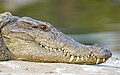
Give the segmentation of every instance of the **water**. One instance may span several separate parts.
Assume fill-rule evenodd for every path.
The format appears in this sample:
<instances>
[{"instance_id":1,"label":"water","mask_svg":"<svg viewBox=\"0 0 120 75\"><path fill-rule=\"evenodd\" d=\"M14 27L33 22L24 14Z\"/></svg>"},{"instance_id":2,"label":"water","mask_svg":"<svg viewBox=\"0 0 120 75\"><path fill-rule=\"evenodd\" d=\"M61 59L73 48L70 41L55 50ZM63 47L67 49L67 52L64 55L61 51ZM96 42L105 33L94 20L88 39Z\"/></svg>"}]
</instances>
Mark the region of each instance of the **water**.
<instances>
[{"instance_id":1,"label":"water","mask_svg":"<svg viewBox=\"0 0 120 75\"><path fill-rule=\"evenodd\" d=\"M102 32L104 33L99 33L85 34L80 34L68 35L70 36L77 41L84 44L92 44L96 43L101 44L111 50L113 54L113 57L119 57L120 55L120 33L119 35L120 32Z\"/></svg>"}]
</instances>

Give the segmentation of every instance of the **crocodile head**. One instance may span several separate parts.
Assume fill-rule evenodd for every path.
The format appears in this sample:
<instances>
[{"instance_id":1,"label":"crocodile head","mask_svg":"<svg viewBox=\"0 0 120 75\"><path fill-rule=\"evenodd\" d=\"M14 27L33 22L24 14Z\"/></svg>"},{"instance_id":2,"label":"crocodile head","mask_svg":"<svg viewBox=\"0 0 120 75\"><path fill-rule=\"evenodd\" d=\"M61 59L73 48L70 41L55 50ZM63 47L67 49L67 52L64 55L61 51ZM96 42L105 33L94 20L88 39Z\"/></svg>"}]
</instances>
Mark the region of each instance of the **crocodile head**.
<instances>
[{"instance_id":1,"label":"crocodile head","mask_svg":"<svg viewBox=\"0 0 120 75\"><path fill-rule=\"evenodd\" d=\"M28 17L22 17L22 18L14 16L12 16L8 11L6 16L4 12L4 18L7 17L7 21L6 19L2 25L1 23L1 30L2 36L8 48L18 59L23 60L35 61L50 62L59 62L68 63L85 64L97 64L105 62L106 60L112 56L112 53L107 49L100 45L95 44L93 45L85 45L77 42L68 36L58 30L52 25L46 22L38 21Z\"/></svg>"}]
</instances>

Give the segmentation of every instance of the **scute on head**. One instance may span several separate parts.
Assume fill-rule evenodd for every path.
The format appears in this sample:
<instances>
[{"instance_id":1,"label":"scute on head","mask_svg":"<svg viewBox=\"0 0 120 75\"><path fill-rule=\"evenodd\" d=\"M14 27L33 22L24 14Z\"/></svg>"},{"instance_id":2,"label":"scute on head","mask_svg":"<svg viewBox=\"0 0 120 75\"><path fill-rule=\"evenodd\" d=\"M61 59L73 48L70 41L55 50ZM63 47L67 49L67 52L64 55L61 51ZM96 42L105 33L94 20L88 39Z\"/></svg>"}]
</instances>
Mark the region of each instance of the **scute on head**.
<instances>
[{"instance_id":1,"label":"scute on head","mask_svg":"<svg viewBox=\"0 0 120 75\"><path fill-rule=\"evenodd\" d=\"M0 18L3 17L1 18L6 17L7 19L7 16L11 16L13 15L9 12L5 12L5 13L0 14Z\"/></svg>"}]
</instances>

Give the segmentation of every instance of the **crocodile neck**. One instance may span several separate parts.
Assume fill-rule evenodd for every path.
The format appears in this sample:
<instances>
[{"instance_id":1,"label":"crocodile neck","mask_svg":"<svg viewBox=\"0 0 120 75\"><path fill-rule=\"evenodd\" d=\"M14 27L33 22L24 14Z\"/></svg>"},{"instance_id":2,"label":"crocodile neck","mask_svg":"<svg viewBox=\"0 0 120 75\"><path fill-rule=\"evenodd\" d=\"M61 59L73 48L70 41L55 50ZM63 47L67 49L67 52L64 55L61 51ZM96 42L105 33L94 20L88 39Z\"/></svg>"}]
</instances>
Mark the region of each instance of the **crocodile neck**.
<instances>
[{"instance_id":1,"label":"crocodile neck","mask_svg":"<svg viewBox=\"0 0 120 75\"><path fill-rule=\"evenodd\" d=\"M0 33L0 60L10 60L15 59L15 57L9 50L5 44L5 43L2 37L1 32Z\"/></svg>"},{"instance_id":2,"label":"crocodile neck","mask_svg":"<svg viewBox=\"0 0 120 75\"><path fill-rule=\"evenodd\" d=\"M0 50L1 52L5 50L8 50L7 46L5 44L1 35L1 32L0 35Z\"/></svg>"}]
</instances>

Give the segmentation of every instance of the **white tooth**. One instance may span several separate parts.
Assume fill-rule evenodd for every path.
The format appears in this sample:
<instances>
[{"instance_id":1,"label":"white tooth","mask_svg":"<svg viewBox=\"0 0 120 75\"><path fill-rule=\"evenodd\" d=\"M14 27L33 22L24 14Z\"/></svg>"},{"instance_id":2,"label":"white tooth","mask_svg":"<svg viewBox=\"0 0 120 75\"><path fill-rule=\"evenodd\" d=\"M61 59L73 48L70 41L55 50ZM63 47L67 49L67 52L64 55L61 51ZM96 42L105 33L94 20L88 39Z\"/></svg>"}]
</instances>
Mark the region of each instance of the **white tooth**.
<instances>
[{"instance_id":1,"label":"white tooth","mask_svg":"<svg viewBox=\"0 0 120 75\"><path fill-rule=\"evenodd\" d=\"M83 61L83 57L81 57L81 61Z\"/></svg>"},{"instance_id":2,"label":"white tooth","mask_svg":"<svg viewBox=\"0 0 120 75\"><path fill-rule=\"evenodd\" d=\"M93 52L91 55L92 56L94 56Z\"/></svg>"},{"instance_id":3,"label":"white tooth","mask_svg":"<svg viewBox=\"0 0 120 75\"><path fill-rule=\"evenodd\" d=\"M43 45L39 45L42 47L43 47Z\"/></svg>"},{"instance_id":4,"label":"white tooth","mask_svg":"<svg viewBox=\"0 0 120 75\"><path fill-rule=\"evenodd\" d=\"M58 51L60 51L62 50L58 48Z\"/></svg>"},{"instance_id":5,"label":"white tooth","mask_svg":"<svg viewBox=\"0 0 120 75\"><path fill-rule=\"evenodd\" d=\"M105 59L103 59L103 62L105 62Z\"/></svg>"},{"instance_id":6,"label":"white tooth","mask_svg":"<svg viewBox=\"0 0 120 75\"><path fill-rule=\"evenodd\" d=\"M64 48L61 49L64 50Z\"/></svg>"},{"instance_id":7,"label":"white tooth","mask_svg":"<svg viewBox=\"0 0 120 75\"><path fill-rule=\"evenodd\" d=\"M76 63L79 59L79 58L78 56L76 59Z\"/></svg>"},{"instance_id":8,"label":"white tooth","mask_svg":"<svg viewBox=\"0 0 120 75\"><path fill-rule=\"evenodd\" d=\"M85 57L86 60L89 58Z\"/></svg>"},{"instance_id":9,"label":"white tooth","mask_svg":"<svg viewBox=\"0 0 120 75\"><path fill-rule=\"evenodd\" d=\"M101 59L97 59L96 64L98 64L100 60Z\"/></svg>"},{"instance_id":10,"label":"white tooth","mask_svg":"<svg viewBox=\"0 0 120 75\"><path fill-rule=\"evenodd\" d=\"M74 56L71 56L69 62L71 62L74 58Z\"/></svg>"},{"instance_id":11,"label":"white tooth","mask_svg":"<svg viewBox=\"0 0 120 75\"><path fill-rule=\"evenodd\" d=\"M65 55L66 56L70 55L70 53L68 52L66 52Z\"/></svg>"},{"instance_id":12,"label":"white tooth","mask_svg":"<svg viewBox=\"0 0 120 75\"><path fill-rule=\"evenodd\" d=\"M46 44L46 46L49 46L49 44Z\"/></svg>"},{"instance_id":13,"label":"white tooth","mask_svg":"<svg viewBox=\"0 0 120 75\"><path fill-rule=\"evenodd\" d=\"M46 49L50 49L46 46L45 47Z\"/></svg>"},{"instance_id":14,"label":"white tooth","mask_svg":"<svg viewBox=\"0 0 120 75\"><path fill-rule=\"evenodd\" d=\"M95 56L92 57L95 58Z\"/></svg>"},{"instance_id":15,"label":"white tooth","mask_svg":"<svg viewBox=\"0 0 120 75\"><path fill-rule=\"evenodd\" d=\"M50 48L48 49L51 51L54 49Z\"/></svg>"},{"instance_id":16,"label":"white tooth","mask_svg":"<svg viewBox=\"0 0 120 75\"><path fill-rule=\"evenodd\" d=\"M56 49L54 49L52 50L56 52Z\"/></svg>"},{"instance_id":17,"label":"white tooth","mask_svg":"<svg viewBox=\"0 0 120 75\"><path fill-rule=\"evenodd\" d=\"M66 50L63 50L63 52L66 52Z\"/></svg>"},{"instance_id":18,"label":"white tooth","mask_svg":"<svg viewBox=\"0 0 120 75\"><path fill-rule=\"evenodd\" d=\"M88 54L88 59L90 57Z\"/></svg>"}]
</instances>

